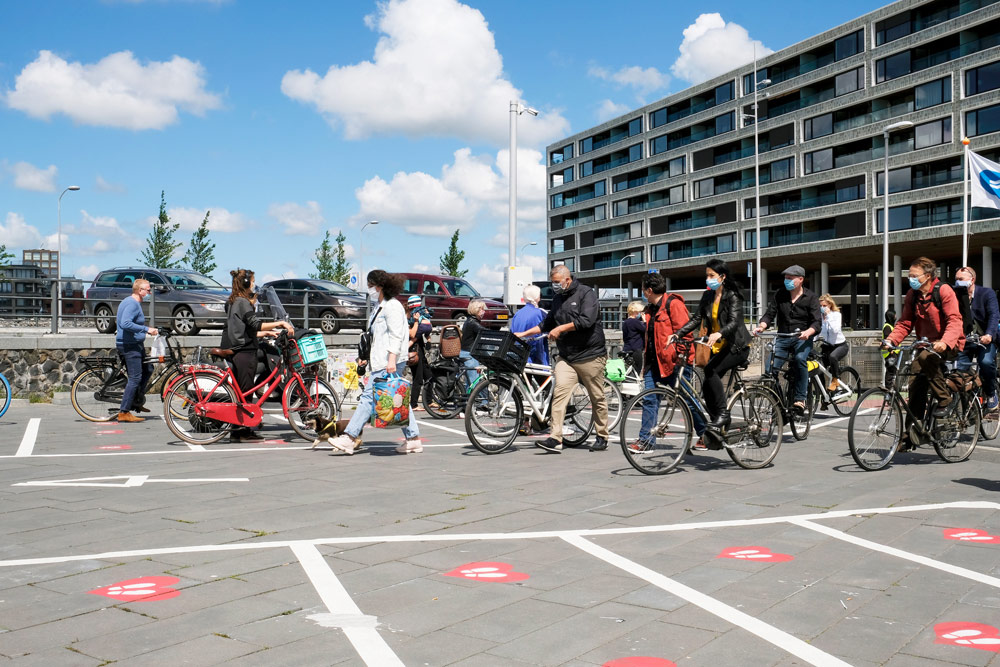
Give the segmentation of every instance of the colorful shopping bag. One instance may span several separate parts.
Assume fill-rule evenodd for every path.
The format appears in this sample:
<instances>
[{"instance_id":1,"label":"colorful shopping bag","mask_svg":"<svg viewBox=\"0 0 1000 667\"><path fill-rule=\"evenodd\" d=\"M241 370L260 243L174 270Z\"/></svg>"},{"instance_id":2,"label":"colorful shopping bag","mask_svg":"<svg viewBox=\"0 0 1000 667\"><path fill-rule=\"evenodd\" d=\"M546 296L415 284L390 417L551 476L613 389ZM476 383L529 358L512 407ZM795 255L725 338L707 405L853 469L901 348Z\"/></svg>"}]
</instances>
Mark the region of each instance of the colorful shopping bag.
<instances>
[{"instance_id":1,"label":"colorful shopping bag","mask_svg":"<svg viewBox=\"0 0 1000 667\"><path fill-rule=\"evenodd\" d=\"M405 427L409 425L410 417L410 396L411 386L410 382L395 373L386 376L373 379L373 411L370 418L370 424L376 428L390 428Z\"/></svg>"}]
</instances>

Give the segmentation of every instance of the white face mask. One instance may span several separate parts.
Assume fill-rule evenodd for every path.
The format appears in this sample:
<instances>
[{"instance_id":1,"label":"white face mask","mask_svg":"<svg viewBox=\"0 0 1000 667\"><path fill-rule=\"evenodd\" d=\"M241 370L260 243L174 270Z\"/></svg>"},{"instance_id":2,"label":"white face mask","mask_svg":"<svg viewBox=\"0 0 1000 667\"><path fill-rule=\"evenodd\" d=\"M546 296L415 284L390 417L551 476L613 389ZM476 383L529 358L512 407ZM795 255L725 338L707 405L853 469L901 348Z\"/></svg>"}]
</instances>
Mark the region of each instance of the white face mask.
<instances>
[{"instance_id":1,"label":"white face mask","mask_svg":"<svg viewBox=\"0 0 1000 667\"><path fill-rule=\"evenodd\" d=\"M377 301L379 298L379 294L377 288L369 286L367 289L367 292L370 298Z\"/></svg>"}]
</instances>

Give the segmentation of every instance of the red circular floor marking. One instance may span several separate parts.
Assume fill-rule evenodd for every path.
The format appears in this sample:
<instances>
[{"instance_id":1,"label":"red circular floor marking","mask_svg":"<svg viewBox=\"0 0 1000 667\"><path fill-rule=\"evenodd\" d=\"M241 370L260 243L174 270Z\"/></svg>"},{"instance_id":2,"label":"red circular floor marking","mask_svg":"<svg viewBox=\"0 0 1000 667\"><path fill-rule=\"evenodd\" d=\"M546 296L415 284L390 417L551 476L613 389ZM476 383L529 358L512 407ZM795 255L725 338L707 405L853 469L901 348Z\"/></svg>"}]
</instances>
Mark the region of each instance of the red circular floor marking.
<instances>
[{"instance_id":1,"label":"red circular floor marking","mask_svg":"<svg viewBox=\"0 0 1000 667\"><path fill-rule=\"evenodd\" d=\"M994 544L1000 543L1000 536L995 536L990 534L983 530L970 528L955 528L951 529L944 529L943 534L944 538L960 541Z\"/></svg>"},{"instance_id":2,"label":"red circular floor marking","mask_svg":"<svg viewBox=\"0 0 1000 667\"><path fill-rule=\"evenodd\" d=\"M771 552L769 548L757 546L740 546L724 549L716 558L727 558L740 560L744 560L774 562L784 562L794 560L794 556L787 554Z\"/></svg>"},{"instance_id":3,"label":"red circular floor marking","mask_svg":"<svg viewBox=\"0 0 1000 667\"><path fill-rule=\"evenodd\" d=\"M124 429L118 429L114 430L100 430L96 431L96 435L109 435L120 434L124 433Z\"/></svg>"},{"instance_id":4,"label":"red circular floor marking","mask_svg":"<svg viewBox=\"0 0 1000 667\"><path fill-rule=\"evenodd\" d=\"M449 572L444 573L444 576L491 582L514 582L529 579L530 575L520 572L513 571L513 566L507 563L495 562L472 562L461 566Z\"/></svg>"},{"instance_id":5,"label":"red circular floor marking","mask_svg":"<svg viewBox=\"0 0 1000 667\"><path fill-rule=\"evenodd\" d=\"M127 444L122 444L120 445L108 445L98 446L94 449L101 450L128 450L132 449L132 446Z\"/></svg>"},{"instance_id":6,"label":"red circular floor marking","mask_svg":"<svg viewBox=\"0 0 1000 667\"><path fill-rule=\"evenodd\" d=\"M101 595L118 600L143 601L159 601L169 599L178 596L180 592L170 586L179 582L179 578L167 576L152 576L122 581L102 588L89 591L90 594Z\"/></svg>"},{"instance_id":7,"label":"red circular floor marking","mask_svg":"<svg viewBox=\"0 0 1000 667\"><path fill-rule=\"evenodd\" d=\"M947 644L963 647L968 647L995 652L1000 652L1000 631L994 626L971 622L949 622L935 625L935 632L938 638L934 643Z\"/></svg>"},{"instance_id":8,"label":"red circular floor marking","mask_svg":"<svg viewBox=\"0 0 1000 667\"><path fill-rule=\"evenodd\" d=\"M633 656L616 659L603 663L602 667L676 667L675 663L669 660L663 658L642 656Z\"/></svg>"}]
</instances>

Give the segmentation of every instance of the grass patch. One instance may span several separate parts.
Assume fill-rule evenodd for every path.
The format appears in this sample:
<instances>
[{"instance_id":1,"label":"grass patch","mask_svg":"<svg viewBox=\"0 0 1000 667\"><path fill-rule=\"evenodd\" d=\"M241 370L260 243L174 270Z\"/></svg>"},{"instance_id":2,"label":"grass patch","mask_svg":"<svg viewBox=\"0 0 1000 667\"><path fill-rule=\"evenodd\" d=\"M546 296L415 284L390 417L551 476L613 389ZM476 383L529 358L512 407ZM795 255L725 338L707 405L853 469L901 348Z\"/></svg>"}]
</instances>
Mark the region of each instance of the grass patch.
<instances>
[{"instance_id":1,"label":"grass patch","mask_svg":"<svg viewBox=\"0 0 1000 667\"><path fill-rule=\"evenodd\" d=\"M235 529L244 532L251 533L253 538L262 537L275 534L275 532L271 531L267 531L250 529L240 528Z\"/></svg>"},{"instance_id":2,"label":"grass patch","mask_svg":"<svg viewBox=\"0 0 1000 667\"><path fill-rule=\"evenodd\" d=\"M197 521L187 520L176 518L164 517L165 520L168 520L186 524L194 524L198 523Z\"/></svg>"},{"instance_id":3,"label":"grass patch","mask_svg":"<svg viewBox=\"0 0 1000 667\"><path fill-rule=\"evenodd\" d=\"M415 517L417 519L423 519L445 514L457 511L465 510L467 508L463 506L463 507L454 508L446 510L439 512L426 514Z\"/></svg>"},{"instance_id":4,"label":"grass patch","mask_svg":"<svg viewBox=\"0 0 1000 667\"><path fill-rule=\"evenodd\" d=\"M214 632L213 635L222 638L227 639L231 639L231 637L223 633Z\"/></svg>"}]
</instances>

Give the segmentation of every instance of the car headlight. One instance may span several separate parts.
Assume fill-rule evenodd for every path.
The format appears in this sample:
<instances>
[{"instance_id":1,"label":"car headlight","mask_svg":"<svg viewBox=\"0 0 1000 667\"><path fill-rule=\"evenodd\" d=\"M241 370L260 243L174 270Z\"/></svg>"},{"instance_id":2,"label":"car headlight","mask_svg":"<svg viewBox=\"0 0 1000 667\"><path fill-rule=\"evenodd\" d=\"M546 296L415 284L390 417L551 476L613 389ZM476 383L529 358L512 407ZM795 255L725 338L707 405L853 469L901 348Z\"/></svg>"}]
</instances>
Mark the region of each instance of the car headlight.
<instances>
[{"instance_id":1,"label":"car headlight","mask_svg":"<svg viewBox=\"0 0 1000 667\"><path fill-rule=\"evenodd\" d=\"M225 312L224 304L220 303L202 303L201 306L206 310L212 312Z\"/></svg>"},{"instance_id":2,"label":"car headlight","mask_svg":"<svg viewBox=\"0 0 1000 667\"><path fill-rule=\"evenodd\" d=\"M360 305L351 301L339 299L337 299L337 304L341 306L352 307L360 307Z\"/></svg>"}]
</instances>

